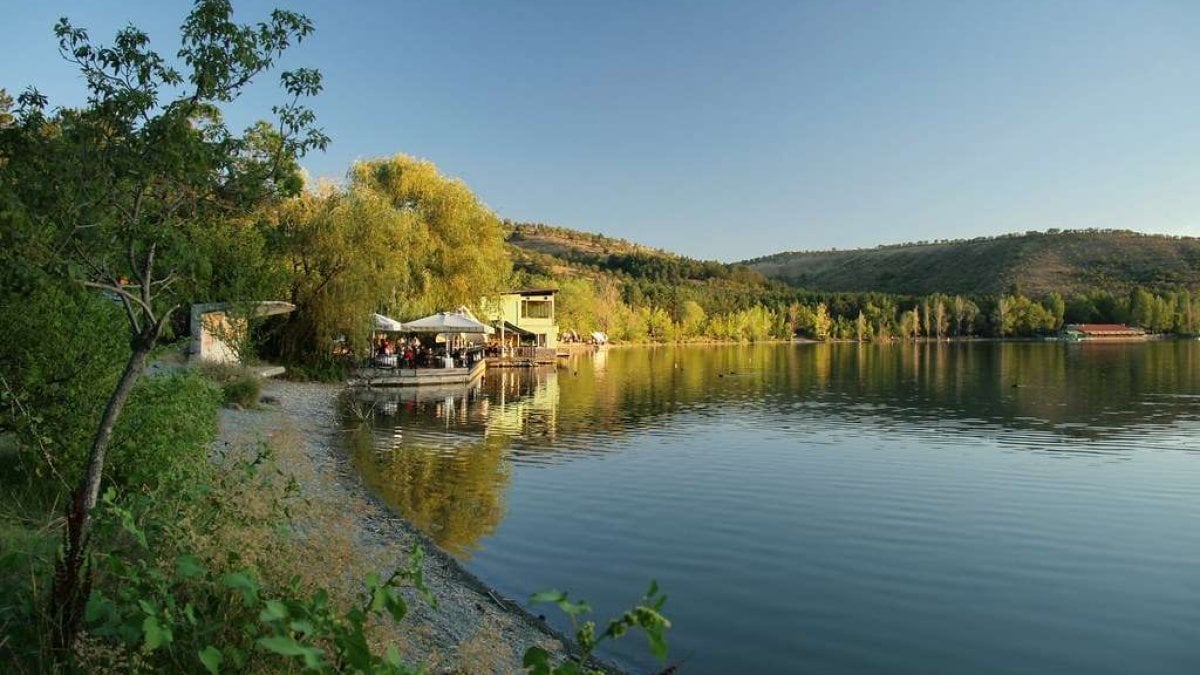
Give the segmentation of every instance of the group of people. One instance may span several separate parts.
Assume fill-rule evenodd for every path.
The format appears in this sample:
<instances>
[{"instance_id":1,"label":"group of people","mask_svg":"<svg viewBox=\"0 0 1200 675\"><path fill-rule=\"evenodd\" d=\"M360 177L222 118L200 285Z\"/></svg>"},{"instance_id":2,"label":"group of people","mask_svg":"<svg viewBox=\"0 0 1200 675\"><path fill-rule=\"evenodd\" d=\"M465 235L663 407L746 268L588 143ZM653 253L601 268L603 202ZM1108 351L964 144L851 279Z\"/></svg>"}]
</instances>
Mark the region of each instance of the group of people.
<instances>
[{"instance_id":1,"label":"group of people","mask_svg":"<svg viewBox=\"0 0 1200 675\"><path fill-rule=\"evenodd\" d=\"M415 337L408 340L382 336L375 340L374 352L375 360L379 365L411 369L419 367L446 367L445 356L451 357L456 367L470 367L480 356L476 351L464 348L437 352L432 348L424 345Z\"/></svg>"},{"instance_id":2,"label":"group of people","mask_svg":"<svg viewBox=\"0 0 1200 675\"><path fill-rule=\"evenodd\" d=\"M433 356L432 349L422 346L419 340L414 337L409 340L397 339L386 336L382 336L376 340L375 349L375 356L381 362L400 367L412 368L432 362Z\"/></svg>"}]
</instances>

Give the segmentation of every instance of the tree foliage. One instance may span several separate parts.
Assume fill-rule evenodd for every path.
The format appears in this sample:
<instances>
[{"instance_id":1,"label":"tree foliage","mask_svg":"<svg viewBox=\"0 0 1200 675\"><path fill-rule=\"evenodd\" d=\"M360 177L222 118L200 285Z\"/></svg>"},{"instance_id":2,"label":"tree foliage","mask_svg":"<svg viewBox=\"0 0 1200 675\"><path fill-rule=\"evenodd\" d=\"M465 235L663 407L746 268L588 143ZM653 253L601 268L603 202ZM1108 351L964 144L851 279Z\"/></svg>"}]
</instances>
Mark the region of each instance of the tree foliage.
<instances>
[{"instance_id":1,"label":"tree foliage","mask_svg":"<svg viewBox=\"0 0 1200 675\"><path fill-rule=\"evenodd\" d=\"M224 124L220 107L234 100L255 79L273 67L283 51L312 33L312 24L301 14L276 9L265 22L236 24L228 0L198 0L180 28L180 48L172 61L151 48L149 35L132 25L119 31L110 45L95 43L84 29L63 18L54 26L61 55L79 69L89 94L85 106L50 110L47 98L31 87L19 96L15 118L0 128L0 216L7 241L13 243L28 279L39 275L101 291L124 309L129 356L98 421L69 523L66 551L56 572L53 602L59 614L58 647L70 647L88 586L84 576L85 541L115 428L150 353L164 333L176 309L201 294L201 285L212 276L206 237L214 223L236 223L270 201L296 190L296 157L328 143L301 100L321 90L318 73L304 68L281 73L280 82L291 102L272 108L278 122L274 127L258 124L238 134Z\"/></svg>"},{"instance_id":2,"label":"tree foliage","mask_svg":"<svg viewBox=\"0 0 1200 675\"><path fill-rule=\"evenodd\" d=\"M279 206L268 228L268 238L288 281L287 297L298 307L282 330L281 350L287 360L302 361L326 356L336 338L347 337L352 347L363 348L370 331L372 311L406 319L462 306L477 307L484 297L499 290L511 271L500 222L463 182L442 175L432 163L398 154L392 158L360 161L351 168L347 187L308 192Z\"/></svg>"}]
</instances>

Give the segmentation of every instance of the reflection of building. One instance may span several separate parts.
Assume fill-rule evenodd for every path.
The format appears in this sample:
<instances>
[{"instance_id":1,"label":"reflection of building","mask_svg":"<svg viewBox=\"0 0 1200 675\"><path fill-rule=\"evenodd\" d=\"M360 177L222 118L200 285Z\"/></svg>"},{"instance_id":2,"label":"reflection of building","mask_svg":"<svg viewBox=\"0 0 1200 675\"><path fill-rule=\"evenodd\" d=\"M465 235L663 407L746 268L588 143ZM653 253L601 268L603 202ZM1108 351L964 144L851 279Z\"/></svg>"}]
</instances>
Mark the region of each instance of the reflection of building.
<instances>
[{"instance_id":1,"label":"reflection of building","mask_svg":"<svg viewBox=\"0 0 1200 675\"><path fill-rule=\"evenodd\" d=\"M557 431L557 408L559 393L556 370L538 368L534 369L500 369L490 376L486 387L491 390L491 398L486 417L486 435L523 436L528 439L537 438L554 439Z\"/></svg>"},{"instance_id":2,"label":"reflection of building","mask_svg":"<svg viewBox=\"0 0 1200 675\"><path fill-rule=\"evenodd\" d=\"M1063 333L1065 339L1073 341L1091 341L1102 340L1106 341L1123 340L1141 340L1146 339L1146 332L1142 329L1119 324L1072 324L1066 326Z\"/></svg>"},{"instance_id":3,"label":"reflection of building","mask_svg":"<svg viewBox=\"0 0 1200 675\"><path fill-rule=\"evenodd\" d=\"M497 301L491 303L487 313L488 318L496 327L496 335L505 344L511 346L522 345L553 348L557 346L558 336L558 329L555 318L555 289L528 289L508 292L500 295Z\"/></svg>"}]
</instances>

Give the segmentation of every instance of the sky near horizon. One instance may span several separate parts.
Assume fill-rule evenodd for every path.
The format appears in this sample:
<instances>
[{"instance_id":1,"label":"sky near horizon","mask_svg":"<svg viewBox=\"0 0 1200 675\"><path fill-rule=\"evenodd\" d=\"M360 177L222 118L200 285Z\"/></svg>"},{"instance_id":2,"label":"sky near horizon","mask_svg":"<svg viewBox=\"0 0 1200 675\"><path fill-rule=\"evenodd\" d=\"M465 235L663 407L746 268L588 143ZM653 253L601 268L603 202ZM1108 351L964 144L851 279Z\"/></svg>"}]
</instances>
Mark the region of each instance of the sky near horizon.
<instances>
[{"instance_id":1,"label":"sky near horizon","mask_svg":"<svg viewBox=\"0 0 1200 675\"><path fill-rule=\"evenodd\" d=\"M731 261L785 250L839 248L1051 228L1107 227L1200 236L1200 1L842 2L554 2L320 2L313 0L234 2L239 20L259 19L275 5L304 12L316 22L316 33L287 57L284 67L315 66L324 74L326 91L312 103L333 145L302 162L313 176L341 178L353 160L402 152L430 159L446 173L464 179L500 216L600 232L697 257ZM187 2L0 2L0 86L15 94L33 83L57 105L81 103L84 89L76 71L59 58L51 26L63 14L104 42L130 21L145 29L162 52L173 55ZM282 97L271 78L258 83L230 112L231 122L246 123L250 109L264 116Z\"/></svg>"}]
</instances>

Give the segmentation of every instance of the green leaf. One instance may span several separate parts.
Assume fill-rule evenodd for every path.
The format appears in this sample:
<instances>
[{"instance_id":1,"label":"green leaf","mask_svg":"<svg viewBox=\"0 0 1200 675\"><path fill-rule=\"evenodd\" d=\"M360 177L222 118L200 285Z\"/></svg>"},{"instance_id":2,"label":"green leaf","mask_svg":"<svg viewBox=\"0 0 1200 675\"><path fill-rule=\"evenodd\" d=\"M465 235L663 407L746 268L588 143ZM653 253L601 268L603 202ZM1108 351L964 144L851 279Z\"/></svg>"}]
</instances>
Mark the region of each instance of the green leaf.
<instances>
[{"instance_id":1,"label":"green leaf","mask_svg":"<svg viewBox=\"0 0 1200 675\"><path fill-rule=\"evenodd\" d=\"M668 652L668 645L662 632L661 628L646 628L645 632L652 654L661 661L666 659Z\"/></svg>"},{"instance_id":2,"label":"green leaf","mask_svg":"<svg viewBox=\"0 0 1200 675\"><path fill-rule=\"evenodd\" d=\"M185 579L195 578L203 575L206 571L205 567L194 557L190 555L182 555L177 559L176 567L178 575Z\"/></svg>"},{"instance_id":3,"label":"green leaf","mask_svg":"<svg viewBox=\"0 0 1200 675\"><path fill-rule=\"evenodd\" d=\"M394 643L391 643L387 649L385 659L386 663L394 668L400 668L402 665L402 660L400 652Z\"/></svg>"},{"instance_id":4,"label":"green leaf","mask_svg":"<svg viewBox=\"0 0 1200 675\"><path fill-rule=\"evenodd\" d=\"M268 651L284 656L293 657L307 657L313 650L319 655L322 651L314 647L308 647L300 643L294 638L290 636L272 636L258 639L258 644Z\"/></svg>"},{"instance_id":5,"label":"green leaf","mask_svg":"<svg viewBox=\"0 0 1200 675\"><path fill-rule=\"evenodd\" d=\"M282 602L275 600L268 600L265 604L265 609L263 609L259 616L260 620L265 623L284 619L288 617L288 609Z\"/></svg>"},{"instance_id":6,"label":"green leaf","mask_svg":"<svg viewBox=\"0 0 1200 675\"><path fill-rule=\"evenodd\" d=\"M213 675L219 675L220 671L220 667L224 658L220 650L214 646L210 645L199 652L199 659L207 671Z\"/></svg>"},{"instance_id":7,"label":"green leaf","mask_svg":"<svg viewBox=\"0 0 1200 675\"><path fill-rule=\"evenodd\" d=\"M407 613L407 604L395 588L389 587L386 590L385 608L396 622L401 621Z\"/></svg>"},{"instance_id":8,"label":"green leaf","mask_svg":"<svg viewBox=\"0 0 1200 675\"><path fill-rule=\"evenodd\" d=\"M115 607L113 603L105 597L98 591L94 591L89 597L85 607L85 613L84 618L87 623L96 623L103 619L107 619L113 616Z\"/></svg>"},{"instance_id":9,"label":"green leaf","mask_svg":"<svg viewBox=\"0 0 1200 675\"><path fill-rule=\"evenodd\" d=\"M530 599L530 603L557 603L566 599L566 595L558 590L551 589L538 592L533 594Z\"/></svg>"},{"instance_id":10,"label":"green leaf","mask_svg":"<svg viewBox=\"0 0 1200 675\"><path fill-rule=\"evenodd\" d=\"M227 573L222 579L222 583L228 588L241 592L246 603L252 603L257 602L258 596L258 584L254 579L244 572Z\"/></svg>"},{"instance_id":11,"label":"green leaf","mask_svg":"<svg viewBox=\"0 0 1200 675\"><path fill-rule=\"evenodd\" d=\"M550 656L548 651L541 647L537 646L530 646L524 654L522 664L526 670L531 675L549 675L550 671Z\"/></svg>"},{"instance_id":12,"label":"green leaf","mask_svg":"<svg viewBox=\"0 0 1200 675\"><path fill-rule=\"evenodd\" d=\"M143 622L142 626L145 647L151 651L171 642L173 638L171 631L168 627L164 627L159 624L157 618L152 616L147 616Z\"/></svg>"}]
</instances>

